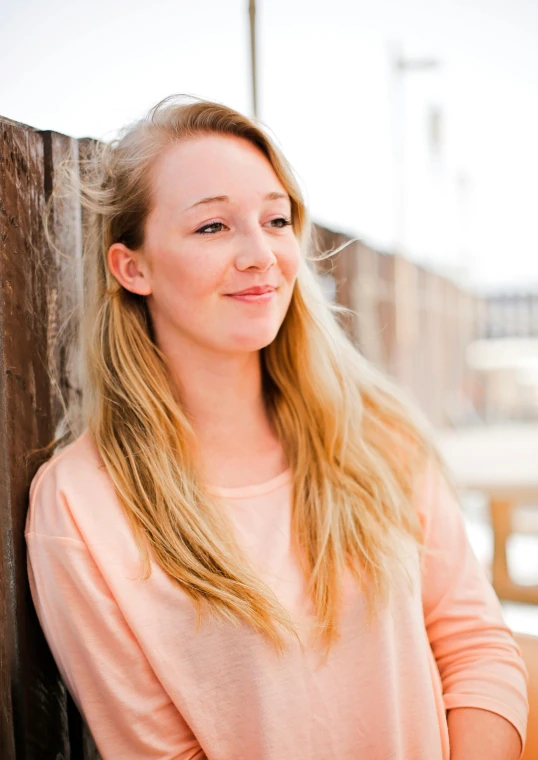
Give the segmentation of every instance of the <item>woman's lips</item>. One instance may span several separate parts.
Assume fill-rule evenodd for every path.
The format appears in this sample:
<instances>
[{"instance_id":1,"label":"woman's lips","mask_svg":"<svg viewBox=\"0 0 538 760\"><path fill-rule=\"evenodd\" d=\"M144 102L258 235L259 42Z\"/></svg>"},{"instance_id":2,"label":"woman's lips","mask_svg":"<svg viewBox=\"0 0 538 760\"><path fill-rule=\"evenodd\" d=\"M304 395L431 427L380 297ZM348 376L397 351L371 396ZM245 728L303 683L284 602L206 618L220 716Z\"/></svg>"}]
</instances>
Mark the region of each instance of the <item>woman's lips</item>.
<instances>
[{"instance_id":1,"label":"woman's lips","mask_svg":"<svg viewBox=\"0 0 538 760\"><path fill-rule=\"evenodd\" d=\"M262 293L244 293L230 294L226 296L235 300L240 301L247 303L265 303L270 301L274 298L275 294L275 289L267 290Z\"/></svg>"},{"instance_id":2,"label":"woman's lips","mask_svg":"<svg viewBox=\"0 0 538 760\"><path fill-rule=\"evenodd\" d=\"M276 287L268 284L251 287L235 293L227 294L228 297L248 303L265 303L269 301L273 298L276 288Z\"/></svg>"}]
</instances>

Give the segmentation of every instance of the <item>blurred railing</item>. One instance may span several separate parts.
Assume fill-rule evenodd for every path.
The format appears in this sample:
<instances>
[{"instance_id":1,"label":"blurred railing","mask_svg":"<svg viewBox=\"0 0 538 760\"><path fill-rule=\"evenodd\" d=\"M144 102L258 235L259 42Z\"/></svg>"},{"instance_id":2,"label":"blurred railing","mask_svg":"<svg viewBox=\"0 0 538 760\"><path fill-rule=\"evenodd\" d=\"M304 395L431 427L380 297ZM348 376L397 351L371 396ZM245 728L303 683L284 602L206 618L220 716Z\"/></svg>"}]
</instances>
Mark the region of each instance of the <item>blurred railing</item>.
<instances>
[{"instance_id":1,"label":"blurred railing","mask_svg":"<svg viewBox=\"0 0 538 760\"><path fill-rule=\"evenodd\" d=\"M494 292L483 296L481 302L478 329L478 337L486 339L508 337L531 337L538 338L538 292L532 289L517 292L511 291Z\"/></svg>"}]
</instances>

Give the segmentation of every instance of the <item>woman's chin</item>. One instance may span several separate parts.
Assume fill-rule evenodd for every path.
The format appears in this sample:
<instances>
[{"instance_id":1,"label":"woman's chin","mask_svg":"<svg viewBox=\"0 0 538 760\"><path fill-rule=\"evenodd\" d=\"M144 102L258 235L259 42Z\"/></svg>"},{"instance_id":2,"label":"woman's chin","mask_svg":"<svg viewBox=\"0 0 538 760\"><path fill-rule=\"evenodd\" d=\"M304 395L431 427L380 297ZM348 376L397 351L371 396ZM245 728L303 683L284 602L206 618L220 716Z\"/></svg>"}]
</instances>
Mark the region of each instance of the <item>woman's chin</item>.
<instances>
[{"instance_id":1,"label":"woman's chin","mask_svg":"<svg viewBox=\"0 0 538 760\"><path fill-rule=\"evenodd\" d=\"M229 342L230 348L237 351L244 352L252 352L261 350L273 342L279 330L274 328L270 330L252 332L239 335L234 335Z\"/></svg>"}]
</instances>

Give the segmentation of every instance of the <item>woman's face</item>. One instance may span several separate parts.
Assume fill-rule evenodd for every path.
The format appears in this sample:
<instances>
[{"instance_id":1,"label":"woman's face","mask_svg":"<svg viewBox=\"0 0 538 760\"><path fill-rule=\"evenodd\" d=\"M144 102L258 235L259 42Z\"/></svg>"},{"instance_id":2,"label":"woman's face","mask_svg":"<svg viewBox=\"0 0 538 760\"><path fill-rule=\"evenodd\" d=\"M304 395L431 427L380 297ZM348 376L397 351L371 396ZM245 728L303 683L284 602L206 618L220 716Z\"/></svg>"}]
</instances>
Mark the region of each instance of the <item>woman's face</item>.
<instances>
[{"instance_id":1,"label":"woman's face","mask_svg":"<svg viewBox=\"0 0 538 760\"><path fill-rule=\"evenodd\" d=\"M291 206L289 197L266 157L252 143L232 136L208 135L188 139L165 150L153 168L153 208L148 218L139 265L144 272L146 294L158 344L165 352L188 342L221 352L257 351L273 341L283 321L289 305L299 265L300 247L291 225ZM253 288L255 293L238 295Z\"/></svg>"}]
</instances>

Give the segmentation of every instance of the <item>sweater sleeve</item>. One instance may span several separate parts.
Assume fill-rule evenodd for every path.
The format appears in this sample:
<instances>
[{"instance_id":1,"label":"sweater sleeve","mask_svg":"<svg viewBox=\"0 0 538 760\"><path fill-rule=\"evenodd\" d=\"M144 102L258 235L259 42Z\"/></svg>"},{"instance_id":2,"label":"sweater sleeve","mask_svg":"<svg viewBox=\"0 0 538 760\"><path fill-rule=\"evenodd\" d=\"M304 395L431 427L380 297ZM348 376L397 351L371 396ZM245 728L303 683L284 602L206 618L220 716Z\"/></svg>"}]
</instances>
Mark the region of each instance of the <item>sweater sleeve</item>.
<instances>
[{"instance_id":1,"label":"sweater sleeve","mask_svg":"<svg viewBox=\"0 0 538 760\"><path fill-rule=\"evenodd\" d=\"M76 539L26 532L28 571L31 593L39 620L64 682L87 723L103 760L201 760L206 757L193 734L155 675L84 542Z\"/></svg>"},{"instance_id":2,"label":"sweater sleeve","mask_svg":"<svg viewBox=\"0 0 538 760\"><path fill-rule=\"evenodd\" d=\"M518 731L524 744L528 711L527 688L527 671L518 646L510 630L504 623L500 603L469 543L459 503L438 467L431 463L426 470L418 492L418 510L424 532L425 549L422 566L422 596L426 630L441 678L445 708L470 707L481 708L500 715L509 721Z\"/></svg>"}]
</instances>

